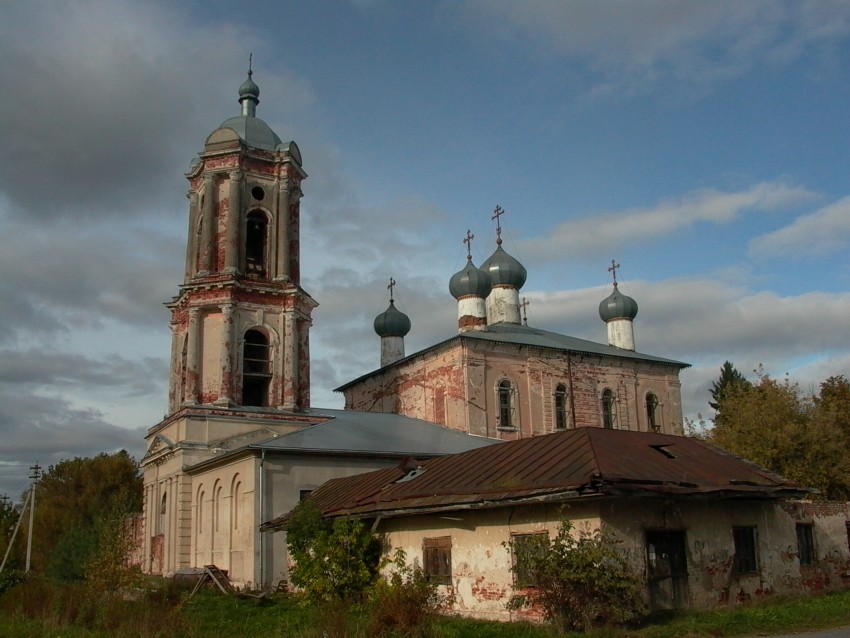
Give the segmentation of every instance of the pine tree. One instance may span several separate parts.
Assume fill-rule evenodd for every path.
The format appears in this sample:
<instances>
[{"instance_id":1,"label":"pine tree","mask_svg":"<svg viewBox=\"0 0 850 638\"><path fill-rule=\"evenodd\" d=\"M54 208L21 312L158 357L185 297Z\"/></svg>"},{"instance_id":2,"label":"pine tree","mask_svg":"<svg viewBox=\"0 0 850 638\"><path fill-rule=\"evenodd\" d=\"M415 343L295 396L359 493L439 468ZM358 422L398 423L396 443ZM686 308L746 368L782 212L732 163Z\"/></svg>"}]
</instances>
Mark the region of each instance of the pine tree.
<instances>
[{"instance_id":1,"label":"pine tree","mask_svg":"<svg viewBox=\"0 0 850 638\"><path fill-rule=\"evenodd\" d=\"M720 406L724 397L728 394L732 392L748 389L751 385L749 381L739 372L731 362L727 360L722 366L719 378L713 383L710 391L713 401L709 401L709 405L719 416L720 410Z\"/></svg>"}]
</instances>

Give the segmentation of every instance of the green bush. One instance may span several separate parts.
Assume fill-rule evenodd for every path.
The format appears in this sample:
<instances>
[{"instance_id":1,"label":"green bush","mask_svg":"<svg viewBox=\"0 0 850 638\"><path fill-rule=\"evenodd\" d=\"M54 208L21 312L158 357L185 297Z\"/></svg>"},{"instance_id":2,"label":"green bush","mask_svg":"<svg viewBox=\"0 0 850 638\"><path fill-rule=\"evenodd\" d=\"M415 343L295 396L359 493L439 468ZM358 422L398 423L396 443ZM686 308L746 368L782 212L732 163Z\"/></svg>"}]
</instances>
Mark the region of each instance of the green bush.
<instances>
[{"instance_id":1,"label":"green bush","mask_svg":"<svg viewBox=\"0 0 850 638\"><path fill-rule=\"evenodd\" d=\"M290 571L290 580L302 593L308 602L326 602L338 599L354 601L361 599L368 587L377 579L382 544L359 520L343 517L330 521L323 519L317 507L308 499L300 503L293 512L287 530L287 541L289 552L295 562Z\"/></svg>"},{"instance_id":2,"label":"green bush","mask_svg":"<svg viewBox=\"0 0 850 638\"><path fill-rule=\"evenodd\" d=\"M438 593L437 585L429 580L421 568L407 566L405 553L401 550L397 550L391 563L392 569L389 577L379 579L370 591L368 608L370 620L369 625L369 636L382 636L395 632L406 636L427 635L433 621L449 602L447 598Z\"/></svg>"},{"instance_id":3,"label":"green bush","mask_svg":"<svg viewBox=\"0 0 850 638\"><path fill-rule=\"evenodd\" d=\"M587 631L594 627L625 623L647 613L642 596L642 579L634 573L615 546L616 542L599 531L581 531L574 537L571 523L565 520L560 523L557 537L548 542L544 540L541 546L528 556L528 564L535 586L528 588L525 595L515 596L508 605L513 608L525 606L539 607L547 619L561 631L572 630Z\"/></svg>"}]
</instances>

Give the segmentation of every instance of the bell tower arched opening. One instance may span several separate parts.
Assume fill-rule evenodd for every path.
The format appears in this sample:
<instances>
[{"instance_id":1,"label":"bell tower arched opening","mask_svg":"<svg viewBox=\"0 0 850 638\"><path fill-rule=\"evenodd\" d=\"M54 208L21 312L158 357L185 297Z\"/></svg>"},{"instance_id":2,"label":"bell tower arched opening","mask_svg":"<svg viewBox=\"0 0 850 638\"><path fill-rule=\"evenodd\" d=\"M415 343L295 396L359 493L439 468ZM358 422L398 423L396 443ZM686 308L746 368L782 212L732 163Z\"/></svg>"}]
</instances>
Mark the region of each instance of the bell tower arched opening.
<instances>
[{"instance_id":1,"label":"bell tower arched opening","mask_svg":"<svg viewBox=\"0 0 850 638\"><path fill-rule=\"evenodd\" d=\"M267 261L268 257L268 218L261 210L254 210L247 214L245 237L245 271L247 275L260 278L266 278L268 271Z\"/></svg>"},{"instance_id":2,"label":"bell tower arched opening","mask_svg":"<svg viewBox=\"0 0 850 638\"><path fill-rule=\"evenodd\" d=\"M242 405L247 406L267 407L269 403L269 387L272 375L271 370L270 346L268 337L259 330L252 329L245 332L243 351L242 400Z\"/></svg>"}]
</instances>

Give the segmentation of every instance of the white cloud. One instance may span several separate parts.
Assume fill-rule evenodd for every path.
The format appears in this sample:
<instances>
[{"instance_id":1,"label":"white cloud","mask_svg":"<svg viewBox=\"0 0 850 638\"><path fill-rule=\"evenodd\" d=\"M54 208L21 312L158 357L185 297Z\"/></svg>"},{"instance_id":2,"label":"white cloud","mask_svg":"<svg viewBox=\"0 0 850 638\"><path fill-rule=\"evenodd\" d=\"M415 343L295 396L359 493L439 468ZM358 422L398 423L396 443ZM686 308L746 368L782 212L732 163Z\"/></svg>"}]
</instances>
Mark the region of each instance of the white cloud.
<instances>
[{"instance_id":1,"label":"white cloud","mask_svg":"<svg viewBox=\"0 0 850 638\"><path fill-rule=\"evenodd\" d=\"M520 3L509 0L467 0L461 12L463 22L487 37L511 44L522 43L582 63L594 77L594 93L645 92L667 78L696 85L705 85L742 75L761 63L783 63L847 37L850 27L850 6L843 3L795 2L768 0L716 0L712 2L682 2L675 0L624 2L526 0Z\"/></svg>"},{"instance_id":2,"label":"white cloud","mask_svg":"<svg viewBox=\"0 0 850 638\"><path fill-rule=\"evenodd\" d=\"M681 228L700 223L722 224L731 222L744 213L781 210L811 201L816 195L804 188L780 182L762 182L740 192L724 192L713 189L700 190L680 198L663 201L651 208L643 208L600 214L564 222L557 226L545 237L521 242L523 253L542 259L558 259L567 254L577 257L589 256L604 252L615 251L626 244L661 238Z\"/></svg>"},{"instance_id":3,"label":"white cloud","mask_svg":"<svg viewBox=\"0 0 850 638\"><path fill-rule=\"evenodd\" d=\"M836 202L807 215L800 216L791 224L780 229L753 239L749 245L750 256L768 258L797 259L805 257L822 257L846 249L850 241L850 197L846 197Z\"/></svg>"}]
</instances>

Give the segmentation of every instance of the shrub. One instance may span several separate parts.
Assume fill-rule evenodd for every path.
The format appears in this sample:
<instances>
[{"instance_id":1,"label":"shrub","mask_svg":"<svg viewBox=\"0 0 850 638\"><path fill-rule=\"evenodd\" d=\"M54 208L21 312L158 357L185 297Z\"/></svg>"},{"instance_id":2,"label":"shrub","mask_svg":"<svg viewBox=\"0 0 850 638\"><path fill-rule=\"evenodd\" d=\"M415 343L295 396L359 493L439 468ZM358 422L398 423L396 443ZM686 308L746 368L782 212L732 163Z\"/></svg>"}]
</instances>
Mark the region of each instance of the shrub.
<instances>
[{"instance_id":1,"label":"shrub","mask_svg":"<svg viewBox=\"0 0 850 638\"><path fill-rule=\"evenodd\" d=\"M371 589L369 599L369 635L382 636L390 632L396 632L407 636L426 634L432 621L447 604L449 599L439 594L436 583L430 582L422 568L407 566L405 553L398 549L391 563L392 569L389 577L379 579Z\"/></svg>"},{"instance_id":2,"label":"shrub","mask_svg":"<svg viewBox=\"0 0 850 638\"><path fill-rule=\"evenodd\" d=\"M359 521L348 517L337 518L330 522L322 518L318 508L308 499L300 503L293 512L287 530L287 542L290 554L295 562L290 571L290 581L303 592L305 600L312 602L325 602L337 599L358 600L377 577L382 543Z\"/></svg>"},{"instance_id":3,"label":"shrub","mask_svg":"<svg viewBox=\"0 0 850 638\"><path fill-rule=\"evenodd\" d=\"M584 530L573 536L571 523L565 520L560 523L557 536L549 542L544 541L541 547L528 557L529 568L536 584L522 596L515 596L509 603L510 607L537 606L558 629L587 631L595 626L624 623L646 613L642 597L642 580L631 569L623 557L616 549L614 540L597 530L592 532Z\"/></svg>"}]
</instances>

